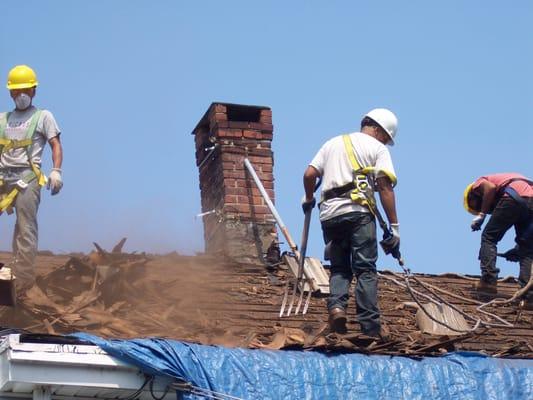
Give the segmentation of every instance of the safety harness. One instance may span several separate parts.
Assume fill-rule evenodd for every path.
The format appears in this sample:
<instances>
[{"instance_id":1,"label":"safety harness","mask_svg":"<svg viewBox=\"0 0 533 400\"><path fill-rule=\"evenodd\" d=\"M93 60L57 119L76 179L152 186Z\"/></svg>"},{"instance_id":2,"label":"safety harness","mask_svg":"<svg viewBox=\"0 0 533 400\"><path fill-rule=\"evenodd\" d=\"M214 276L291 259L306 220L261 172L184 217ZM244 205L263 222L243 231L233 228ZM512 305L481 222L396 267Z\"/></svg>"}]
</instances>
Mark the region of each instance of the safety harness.
<instances>
[{"instance_id":1,"label":"safety harness","mask_svg":"<svg viewBox=\"0 0 533 400\"><path fill-rule=\"evenodd\" d=\"M393 187L397 184L397 179L395 175L388 171L373 167L366 167L362 168L355 155L350 135L343 135L343 139L345 150L353 169L353 181L345 185L322 192L322 197L321 202L338 197L348 197L354 202L363 206L366 206L377 220L383 232L383 239L380 243L386 255L387 254L392 254L402 266L403 262L398 245L391 247L389 244L393 235L391 230L387 225L376 203L374 195L374 181L370 182L369 177L373 178L381 173L389 178ZM328 260L332 241L326 244L325 255L325 259Z\"/></svg>"},{"instance_id":2,"label":"safety harness","mask_svg":"<svg viewBox=\"0 0 533 400\"><path fill-rule=\"evenodd\" d=\"M25 139L19 140L5 138L5 133L10 113L5 113L3 117L0 117L0 158L5 152L19 148L25 148L31 170L17 181L14 188L7 193L0 194L0 214L6 211L12 213L12 205L19 192L27 187L33 180L37 179L40 186L46 185L46 177L41 171L38 166L33 163L31 152L33 141L33 137L36 130L37 124L41 114L41 110L36 110L32 117L26 132ZM0 188L6 184L0 169Z\"/></svg>"},{"instance_id":3,"label":"safety harness","mask_svg":"<svg viewBox=\"0 0 533 400\"><path fill-rule=\"evenodd\" d=\"M366 167L362 168L355 155L350 135L347 134L342 136L346 153L352 166L353 172L353 180L345 185L322 192L322 198L321 202L339 197L348 197L357 204L368 207L372 214L376 215L376 204L373 187L374 182L369 182L369 176L373 177L381 173L387 176L390 180L393 187L397 184L397 179L395 175L388 171L372 167Z\"/></svg>"}]
</instances>

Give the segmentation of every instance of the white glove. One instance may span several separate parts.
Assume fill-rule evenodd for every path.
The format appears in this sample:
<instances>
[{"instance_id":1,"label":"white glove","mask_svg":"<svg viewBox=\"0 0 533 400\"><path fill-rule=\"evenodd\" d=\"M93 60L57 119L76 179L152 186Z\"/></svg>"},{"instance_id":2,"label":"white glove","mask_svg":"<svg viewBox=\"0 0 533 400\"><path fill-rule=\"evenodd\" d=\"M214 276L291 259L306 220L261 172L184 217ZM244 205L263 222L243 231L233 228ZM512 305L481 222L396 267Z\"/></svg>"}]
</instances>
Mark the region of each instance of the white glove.
<instances>
[{"instance_id":1,"label":"white glove","mask_svg":"<svg viewBox=\"0 0 533 400\"><path fill-rule=\"evenodd\" d=\"M482 226L486 216L484 213L480 213L472 220L471 225L472 232L473 231L477 231L481 229L481 225Z\"/></svg>"},{"instance_id":2,"label":"white glove","mask_svg":"<svg viewBox=\"0 0 533 400\"><path fill-rule=\"evenodd\" d=\"M48 177L47 189L51 190L51 195L56 195L61 189L63 185L63 183L61 173L61 169L57 168L53 168Z\"/></svg>"},{"instance_id":3,"label":"white glove","mask_svg":"<svg viewBox=\"0 0 533 400\"><path fill-rule=\"evenodd\" d=\"M399 223L394 223L396 224L390 224L390 229L391 229L394 240L393 239L394 246L392 247L398 246L400 242Z\"/></svg>"}]
</instances>

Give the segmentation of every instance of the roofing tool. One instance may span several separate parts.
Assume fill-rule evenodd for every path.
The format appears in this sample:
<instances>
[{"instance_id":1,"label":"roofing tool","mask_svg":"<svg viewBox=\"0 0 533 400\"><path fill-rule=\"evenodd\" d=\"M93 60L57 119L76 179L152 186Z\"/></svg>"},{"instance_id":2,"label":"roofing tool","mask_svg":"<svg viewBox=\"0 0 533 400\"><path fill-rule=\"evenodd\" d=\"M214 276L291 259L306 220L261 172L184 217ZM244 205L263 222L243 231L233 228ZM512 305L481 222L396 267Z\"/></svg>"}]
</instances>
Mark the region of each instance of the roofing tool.
<instances>
[{"instance_id":1,"label":"roofing tool","mask_svg":"<svg viewBox=\"0 0 533 400\"><path fill-rule=\"evenodd\" d=\"M312 211L311 208L305 212L300 251L300 255L298 259L298 272L293 287L292 297L286 315L289 316L292 310L298 288L300 291L300 295L295 312L295 316L298 314L302 304L304 293L305 282L303 280L303 273L307 248L308 237ZM311 290L309 290L308 294L302 314L306 314L311 295ZM280 313L283 314L284 309L280 309Z\"/></svg>"},{"instance_id":2,"label":"roofing tool","mask_svg":"<svg viewBox=\"0 0 533 400\"><path fill-rule=\"evenodd\" d=\"M292 252L294 253L298 260L300 260L300 253L286 226L285 225L256 173L254 167L246 157L244 163L245 167L253 179L268 207L274 217ZM287 280L279 316L282 317L284 313L287 302L289 291L289 280ZM309 283L309 288L310 293L313 289L312 280L307 272L305 262L302 269L303 280ZM310 301L310 296L309 294L303 309L302 314L306 314ZM302 286L302 291L304 290Z\"/></svg>"}]
</instances>

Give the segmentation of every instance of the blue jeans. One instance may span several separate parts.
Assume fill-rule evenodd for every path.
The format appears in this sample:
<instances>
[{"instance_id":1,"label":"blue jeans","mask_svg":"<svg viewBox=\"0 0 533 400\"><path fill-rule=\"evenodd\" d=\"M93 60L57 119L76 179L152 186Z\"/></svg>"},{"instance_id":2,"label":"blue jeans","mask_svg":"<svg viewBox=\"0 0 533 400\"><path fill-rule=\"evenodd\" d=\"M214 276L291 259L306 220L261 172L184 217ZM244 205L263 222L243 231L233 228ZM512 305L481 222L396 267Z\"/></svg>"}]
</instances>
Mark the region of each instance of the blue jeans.
<instances>
[{"instance_id":1,"label":"blue jeans","mask_svg":"<svg viewBox=\"0 0 533 400\"><path fill-rule=\"evenodd\" d=\"M329 256L331 264L330 273L330 295L328 301L328 309L339 307L346 310L349 298L349 288L354 276L357 280L355 295L357 319L360 324L362 333L374 335L380 332L380 315L377 300L377 272L376 268L377 254L376 223L372 214L360 212L352 212L322 222L323 233L325 242L329 245Z\"/></svg>"}]
</instances>

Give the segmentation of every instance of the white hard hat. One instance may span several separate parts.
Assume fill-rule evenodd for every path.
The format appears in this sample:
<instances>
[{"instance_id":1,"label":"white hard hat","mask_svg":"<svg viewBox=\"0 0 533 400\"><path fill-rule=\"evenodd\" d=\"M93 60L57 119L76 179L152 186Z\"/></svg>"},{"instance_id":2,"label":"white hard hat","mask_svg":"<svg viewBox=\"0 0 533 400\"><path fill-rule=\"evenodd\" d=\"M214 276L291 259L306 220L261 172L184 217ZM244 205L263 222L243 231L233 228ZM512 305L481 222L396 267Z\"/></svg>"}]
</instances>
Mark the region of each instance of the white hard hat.
<instances>
[{"instance_id":1,"label":"white hard hat","mask_svg":"<svg viewBox=\"0 0 533 400\"><path fill-rule=\"evenodd\" d=\"M383 108L377 108L368 112L365 116L366 117L370 118L379 124L385 131L389 135L390 139L389 145L394 145L394 140L397 130L398 124L398 120L394 113L387 109Z\"/></svg>"}]
</instances>

